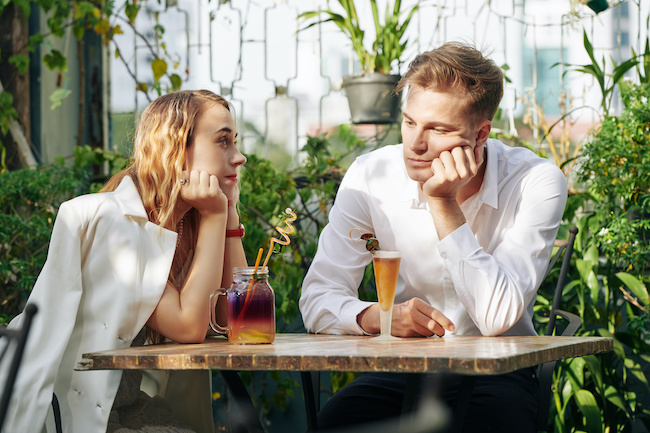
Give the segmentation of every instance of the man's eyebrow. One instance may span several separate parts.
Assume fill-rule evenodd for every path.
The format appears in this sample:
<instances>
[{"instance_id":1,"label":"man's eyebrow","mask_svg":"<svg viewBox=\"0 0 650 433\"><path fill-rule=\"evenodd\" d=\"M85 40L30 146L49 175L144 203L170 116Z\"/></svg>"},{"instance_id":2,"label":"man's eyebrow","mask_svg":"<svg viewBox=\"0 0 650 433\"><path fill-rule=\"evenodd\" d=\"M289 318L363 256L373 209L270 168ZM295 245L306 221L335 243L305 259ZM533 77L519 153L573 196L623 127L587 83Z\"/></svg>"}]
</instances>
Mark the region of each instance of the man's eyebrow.
<instances>
[{"instance_id":1,"label":"man's eyebrow","mask_svg":"<svg viewBox=\"0 0 650 433\"><path fill-rule=\"evenodd\" d=\"M452 125L443 122L435 121L424 122L424 127L426 128L443 127L449 129L456 129L456 127ZM407 119L411 121L413 121L413 119L406 112L402 112L402 116Z\"/></svg>"}]
</instances>

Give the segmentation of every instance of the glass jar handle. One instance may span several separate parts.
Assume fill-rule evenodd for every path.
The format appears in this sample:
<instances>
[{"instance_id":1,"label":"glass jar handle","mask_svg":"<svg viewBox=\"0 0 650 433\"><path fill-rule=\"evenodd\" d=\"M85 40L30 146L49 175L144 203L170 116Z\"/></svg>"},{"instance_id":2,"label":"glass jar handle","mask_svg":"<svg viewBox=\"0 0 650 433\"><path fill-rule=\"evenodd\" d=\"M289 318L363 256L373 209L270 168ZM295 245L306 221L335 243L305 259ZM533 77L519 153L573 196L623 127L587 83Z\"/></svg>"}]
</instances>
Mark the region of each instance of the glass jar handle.
<instances>
[{"instance_id":1,"label":"glass jar handle","mask_svg":"<svg viewBox=\"0 0 650 433\"><path fill-rule=\"evenodd\" d=\"M220 334L228 335L228 327L219 326L216 309L220 295L225 294L227 289L221 288L213 291L210 297L210 326L213 331Z\"/></svg>"}]
</instances>

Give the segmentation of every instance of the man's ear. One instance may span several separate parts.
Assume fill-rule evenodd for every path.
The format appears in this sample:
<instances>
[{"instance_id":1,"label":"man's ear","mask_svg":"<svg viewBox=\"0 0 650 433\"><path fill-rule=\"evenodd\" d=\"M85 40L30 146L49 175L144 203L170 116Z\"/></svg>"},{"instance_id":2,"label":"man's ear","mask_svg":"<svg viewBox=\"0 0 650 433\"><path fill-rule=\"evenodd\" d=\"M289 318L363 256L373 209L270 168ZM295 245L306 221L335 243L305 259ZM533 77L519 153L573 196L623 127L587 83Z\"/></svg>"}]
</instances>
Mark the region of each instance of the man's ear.
<instances>
[{"instance_id":1,"label":"man's ear","mask_svg":"<svg viewBox=\"0 0 650 433\"><path fill-rule=\"evenodd\" d=\"M491 129L491 120L483 120L478 126L476 130L476 141L477 145L484 145L489 137Z\"/></svg>"}]
</instances>

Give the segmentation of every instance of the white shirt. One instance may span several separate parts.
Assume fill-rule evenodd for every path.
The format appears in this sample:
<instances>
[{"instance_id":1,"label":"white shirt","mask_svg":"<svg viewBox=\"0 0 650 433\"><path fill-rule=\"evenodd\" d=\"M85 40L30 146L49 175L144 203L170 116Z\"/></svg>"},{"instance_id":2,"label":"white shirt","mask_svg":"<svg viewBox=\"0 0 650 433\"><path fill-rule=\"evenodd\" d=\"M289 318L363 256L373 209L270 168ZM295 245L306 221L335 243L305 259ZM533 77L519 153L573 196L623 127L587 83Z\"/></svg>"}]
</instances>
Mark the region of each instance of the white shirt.
<instances>
[{"instance_id":1,"label":"white shirt","mask_svg":"<svg viewBox=\"0 0 650 433\"><path fill-rule=\"evenodd\" d=\"M349 231L357 227L364 233L374 233L382 250L401 250L402 254L395 304L419 297L440 311L455 324L455 335L536 335L532 320L536 292L543 280L566 203L567 187L564 175L558 167L524 148L512 148L490 138L487 143L487 164L481 189L460 205L467 222L443 239L439 240L427 203L418 183L409 178L403 160L402 145L387 146L357 158L346 173L329 216L329 222L320 235L317 253L304 281L299 305L307 332L342 334L364 334L356 320L358 314L372 304L358 299L358 287L371 257L363 241L352 242Z\"/></svg>"}]
</instances>

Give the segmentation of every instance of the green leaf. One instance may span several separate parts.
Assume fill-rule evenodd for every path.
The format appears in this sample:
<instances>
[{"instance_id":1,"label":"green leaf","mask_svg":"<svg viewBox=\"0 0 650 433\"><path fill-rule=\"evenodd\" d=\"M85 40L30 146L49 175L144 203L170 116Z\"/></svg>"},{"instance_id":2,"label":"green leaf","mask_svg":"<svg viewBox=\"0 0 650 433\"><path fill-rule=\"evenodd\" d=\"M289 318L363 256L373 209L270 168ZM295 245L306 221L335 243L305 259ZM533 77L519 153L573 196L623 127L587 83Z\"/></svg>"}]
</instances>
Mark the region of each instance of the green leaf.
<instances>
[{"instance_id":1,"label":"green leaf","mask_svg":"<svg viewBox=\"0 0 650 433\"><path fill-rule=\"evenodd\" d=\"M37 45L39 45L43 43L44 39L43 35L41 33L37 33L32 35L29 37L28 49L30 52L34 52L36 44Z\"/></svg>"},{"instance_id":2,"label":"green leaf","mask_svg":"<svg viewBox=\"0 0 650 433\"><path fill-rule=\"evenodd\" d=\"M58 70L62 72L67 72L67 61L66 57L62 55L62 53L58 50L53 49L43 57L43 61L50 70Z\"/></svg>"},{"instance_id":3,"label":"green leaf","mask_svg":"<svg viewBox=\"0 0 650 433\"><path fill-rule=\"evenodd\" d=\"M182 84L182 80L180 76L177 74L171 74L170 79L173 90L180 90Z\"/></svg>"},{"instance_id":4,"label":"green leaf","mask_svg":"<svg viewBox=\"0 0 650 433\"><path fill-rule=\"evenodd\" d=\"M574 398L585 420L586 427L588 433L603 433L603 428L600 410L593 394L589 390L581 389L574 393Z\"/></svg>"},{"instance_id":5,"label":"green leaf","mask_svg":"<svg viewBox=\"0 0 650 433\"><path fill-rule=\"evenodd\" d=\"M137 2L133 1L132 3L127 3L125 6L125 13L130 23L132 24L134 23L140 9L140 6L135 4Z\"/></svg>"},{"instance_id":6,"label":"green leaf","mask_svg":"<svg viewBox=\"0 0 650 433\"><path fill-rule=\"evenodd\" d=\"M632 58L627 60L614 68L614 72L612 76L612 87L621 79L626 72L635 66L639 63L636 59ZM613 59L612 62L614 64Z\"/></svg>"},{"instance_id":7,"label":"green leaf","mask_svg":"<svg viewBox=\"0 0 650 433\"><path fill-rule=\"evenodd\" d=\"M594 75L598 80L600 84L604 83L604 79L605 77L603 72L595 58L592 45L589 40L585 29L583 32L583 36L584 46L586 51L592 62L591 66L594 71Z\"/></svg>"},{"instance_id":8,"label":"green leaf","mask_svg":"<svg viewBox=\"0 0 650 433\"><path fill-rule=\"evenodd\" d=\"M630 358L626 358L624 362L625 366L631 374L639 380L639 382L643 384L646 389L648 388L648 381L645 374L644 368L641 364L636 362Z\"/></svg>"},{"instance_id":9,"label":"green leaf","mask_svg":"<svg viewBox=\"0 0 650 433\"><path fill-rule=\"evenodd\" d=\"M585 364L591 375L592 380L595 382L597 388L603 388L602 368L600 359L594 355L589 355L583 357Z\"/></svg>"},{"instance_id":10,"label":"green leaf","mask_svg":"<svg viewBox=\"0 0 650 433\"><path fill-rule=\"evenodd\" d=\"M15 66L18 70L19 74L23 75L26 73L29 65L29 57L24 54L18 54L10 57L9 59L9 63Z\"/></svg>"},{"instance_id":11,"label":"green leaf","mask_svg":"<svg viewBox=\"0 0 650 433\"><path fill-rule=\"evenodd\" d=\"M71 91L65 88L58 88L51 94L49 98L51 103L50 109L53 110L61 105L63 101L71 94Z\"/></svg>"},{"instance_id":12,"label":"green leaf","mask_svg":"<svg viewBox=\"0 0 650 433\"><path fill-rule=\"evenodd\" d=\"M29 18L30 13L31 11L30 0L13 0L13 3L17 5L17 6L21 8L25 16L25 19ZM2 3L2 7L6 6L6 2L4 0Z\"/></svg>"},{"instance_id":13,"label":"green leaf","mask_svg":"<svg viewBox=\"0 0 650 433\"><path fill-rule=\"evenodd\" d=\"M647 289L643 282L638 279L632 275L622 272L620 272L615 274L630 290L639 300L643 305L650 305L650 297Z\"/></svg>"},{"instance_id":14,"label":"green leaf","mask_svg":"<svg viewBox=\"0 0 650 433\"><path fill-rule=\"evenodd\" d=\"M616 388L610 385L605 389L604 397L611 403L615 406L625 411L627 410L627 405L623 401L623 399Z\"/></svg>"},{"instance_id":15,"label":"green leaf","mask_svg":"<svg viewBox=\"0 0 650 433\"><path fill-rule=\"evenodd\" d=\"M166 73L167 69L167 63L164 59L157 58L152 61L151 67L153 72L155 82L159 81L162 76Z\"/></svg>"}]
</instances>

